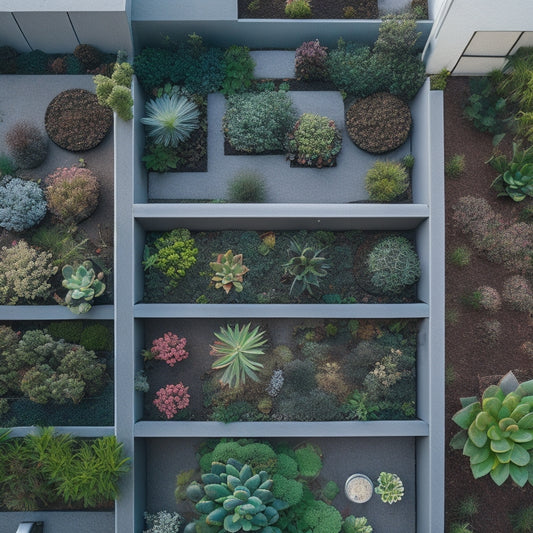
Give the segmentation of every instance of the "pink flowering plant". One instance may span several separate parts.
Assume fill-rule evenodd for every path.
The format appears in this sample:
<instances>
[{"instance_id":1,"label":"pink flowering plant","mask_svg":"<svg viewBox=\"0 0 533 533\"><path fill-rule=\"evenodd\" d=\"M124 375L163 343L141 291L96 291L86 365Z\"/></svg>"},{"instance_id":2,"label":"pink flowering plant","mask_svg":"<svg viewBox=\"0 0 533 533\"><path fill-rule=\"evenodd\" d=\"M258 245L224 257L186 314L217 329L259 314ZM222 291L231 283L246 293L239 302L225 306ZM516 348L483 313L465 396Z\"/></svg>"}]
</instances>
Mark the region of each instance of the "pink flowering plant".
<instances>
[{"instance_id":1,"label":"pink flowering plant","mask_svg":"<svg viewBox=\"0 0 533 533\"><path fill-rule=\"evenodd\" d=\"M170 384L165 387L160 389L156 394L157 398L153 402L160 412L166 416L169 419L173 418L179 411L184 409L189 405L190 397L188 393L189 387L185 387L182 382L175 384Z\"/></svg>"},{"instance_id":2,"label":"pink flowering plant","mask_svg":"<svg viewBox=\"0 0 533 533\"><path fill-rule=\"evenodd\" d=\"M168 332L161 337L154 340L153 341L151 350L144 350L143 355L146 360L153 359L162 360L172 367L178 362L186 359L190 354L184 349L187 341L186 338L180 338L175 334Z\"/></svg>"}]
</instances>

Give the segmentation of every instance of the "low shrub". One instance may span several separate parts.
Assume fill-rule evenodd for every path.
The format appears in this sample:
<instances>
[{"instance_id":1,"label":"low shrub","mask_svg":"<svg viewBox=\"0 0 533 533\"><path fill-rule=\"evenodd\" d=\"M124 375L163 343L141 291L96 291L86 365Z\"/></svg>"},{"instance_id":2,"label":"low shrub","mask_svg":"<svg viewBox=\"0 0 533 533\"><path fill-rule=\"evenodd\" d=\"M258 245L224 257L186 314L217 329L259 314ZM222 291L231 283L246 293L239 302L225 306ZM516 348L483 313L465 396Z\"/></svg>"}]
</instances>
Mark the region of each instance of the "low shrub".
<instances>
[{"instance_id":1,"label":"low shrub","mask_svg":"<svg viewBox=\"0 0 533 533\"><path fill-rule=\"evenodd\" d=\"M84 327L83 322L78 320L54 322L47 325L47 330L54 340L60 340L62 339L70 343L79 344Z\"/></svg>"},{"instance_id":2,"label":"low shrub","mask_svg":"<svg viewBox=\"0 0 533 533\"><path fill-rule=\"evenodd\" d=\"M108 327L102 324L94 324L84 328L79 341L80 345L88 350L95 351L106 351L112 349L112 336Z\"/></svg>"},{"instance_id":3,"label":"low shrub","mask_svg":"<svg viewBox=\"0 0 533 533\"><path fill-rule=\"evenodd\" d=\"M374 154L382 154L396 149L406 141L409 135L412 122L410 109L402 100L388 93L378 93L354 103L348 110L346 117L346 127L351 139L359 148Z\"/></svg>"},{"instance_id":4,"label":"low shrub","mask_svg":"<svg viewBox=\"0 0 533 533\"><path fill-rule=\"evenodd\" d=\"M224 81L222 83L221 93L228 95L243 92L250 88L254 75L255 62L250 55L249 47L233 45L228 48L224 53L225 73Z\"/></svg>"},{"instance_id":5,"label":"low shrub","mask_svg":"<svg viewBox=\"0 0 533 533\"><path fill-rule=\"evenodd\" d=\"M58 168L46 178L46 196L49 210L64 222L69 223L77 223L89 217L94 211L98 205L99 193L99 184L98 180L91 170L74 166L69 168Z\"/></svg>"},{"instance_id":6,"label":"low shrub","mask_svg":"<svg viewBox=\"0 0 533 533\"><path fill-rule=\"evenodd\" d=\"M502 293L503 300L512 308L517 311L524 312L531 312L533 309L533 293L530 285L526 278L520 275L516 275L505 280Z\"/></svg>"},{"instance_id":7,"label":"low shrub","mask_svg":"<svg viewBox=\"0 0 533 533\"><path fill-rule=\"evenodd\" d=\"M29 169L37 167L43 163L47 156L48 150L48 142L44 134L37 126L24 122L19 122L10 128L6 134L5 138L6 144L13 159L16 165L23 169Z\"/></svg>"},{"instance_id":8,"label":"low shrub","mask_svg":"<svg viewBox=\"0 0 533 533\"><path fill-rule=\"evenodd\" d=\"M365 187L369 195L370 201L385 202L390 202L395 200L406 191L409 185L408 174L402 164L390 161L377 161L366 174L365 181Z\"/></svg>"},{"instance_id":9,"label":"low shrub","mask_svg":"<svg viewBox=\"0 0 533 533\"><path fill-rule=\"evenodd\" d=\"M87 256L89 252L87 248L88 238L83 238L79 232L75 232L72 227L69 227L63 224L56 224L52 225L41 225L37 228L33 229L29 238L29 243L39 249L46 250L52 254L53 258L53 265L60 266L70 262L82 262Z\"/></svg>"},{"instance_id":10,"label":"low shrub","mask_svg":"<svg viewBox=\"0 0 533 533\"><path fill-rule=\"evenodd\" d=\"M310 18L312 14L311 8L309 0L286 0L285 13L289 18Z\"/></svg>"},{"instance_id":11,"label":"low shrub","mask_svg":"<svg viewBox=\"0 0 533 533\"><path fill-rule=\"evenodd\" d=\"M229 203L261 203L265 201L266 193L266 187L264 179L260 174L255 171L252 170L248 171L241 171L229 182L227 195Z\"/></svg>"},{"instance_id":12,"label":"low shrub","mask_svg":"<svg viewBox=\"0 0 533 533\"><path fill-rule=\"evenodd\" d=\"M372 284L379 292L386 294L398 294L408 286L412 285L417 282L420 276L420 262L412 244L406 238L398 236L391 236L383 239L376 244L369 253L367 262Z\"/></svg>"},{"instance_id":13,"label":"low shrub","mask_svg":"<svg viewBox=\"0 0 533 533\"><path fill-rule=\"evenodd\" d=\"M376 55L384 57L389 56L401 57L406 55L410 55L414 53L416 44L421 34L417 29L416 21L410 13L404 14L388 14L383 17L379 29L378 37L374 45L373 51Z\"/></svg>"},{"instance_id":14,"label":"low shrub","mask_svg":"<svg viewBox=\"0 0 533 533\"><path fill-rule=\"evenodd\" d=\"M17 71L17 63L16 59L19 54L17 50L12 47L8 46L0 46L0 74L15 74Z\"/></svg>"},{"instance_id":15,"label":"low shrub","mask_svg":"<svg viewBox=\"0 0 533 533\"><path fill-rule=\"evenodd\" d=\"M80 44L74 49L73 54L75 58L83 65L86 70L92 70L96 68L101 64L103 59L102 54L97 48L89 44Z\"/></svg>"},{"instance_id":16,"label":"low shrub","mask_svg":"<svg viewBox=\"0 0 533 533\"><path fill-rule=\"evenodd\" d=\"M156 392L157 397L152 403L157 407L159 411L169 419L173 418L179 411L186 408L189 404L190 396L188 392L189 387L185 387L182 382L175 384L170 384Z\"/></svg>"},{"instance_id":17,"label":"low shrub","mask_svg":"<svg viewBox=\"0 0 533 533\"><path fill-rule=\"evenodd\" d=\"M179 143L189 138L192 132L199 127L198 116L199 118L199 110L195 103L184 96L170 96L165 94L154 100L150 100L146 105L147 117L141 119L141 123L145 124L148 128L148 136L153 138L155 144L161 144L165 146L177 147Z\"/></svg>"},{"instance_id":18,"label":"low shrub","mask_svg":"<svg viewBox=\"0 0 533 533\"><path fill-rule=\"evenodd\" d=\"M465 247L458 247L452 251L449 257L451 262L455 265L461 267L469 266L471 258L471 254L469 249Z\"/></svg>"},{"instance_id":19,"label":"low shrub","mask_svg":"<svg viewBox=\"0 0 533 533\"><path fill-rule=\"evenodd\" d=\"M325 167L336 165L336 158L342 147L342 137L340 132L336 126L334 121L328 118L314 114L304 113L297 121L291 134L288 135L287 146L289 154L294 156L298 164L320 168Z\"/></svg>"},{"instance_id":20,"label":"low shrub","mask_svg":"<svg viewBox=\"0 0 533 533\"><path fill-rule=\"evenodd\" d=\"M176 56L171 50L159 48L143 48L140 53L135 56L133 65L135 73L140 83L147 94L151 94L154 88L163 86L165 82L171 80L175 70Z\"/></svg>"},{"instance_id":21,"label":"low shrub","mask_svg":"<svg viewBox=\"0 0 533 533\"><path fill-rule=\"evenodd\" d=\"M13 231L20 232L28 229L40 223L46 213L46 201L42 190L37 183L16 178L10 178L4 185L0 185L0 227Z\"/></svg>"},{"instance_id":22,"label":"low shrub","mask_svg":"<svg viewBox=\"0 0 533 533\"><path fill-rule=\"evenodd\" d=\"M258 153L283 150L287 134L295 124L295 114L290 97L284 92L274 92L251 93L240 95L233 95L228 97L226 112L223 119L223 128L227 139L234 149L245 152Z\"/></svg>"},{"instance_id":23,"label":"low shrub","mask_svg":"<svg viewBox=\"0 0 533 533\"><path fill-rule=\"evenodd\" d=\"M48 296L51 286L48 281L57 271L57 267L53 266L51 253L39 252L28 245L23 239L8 247L3 247L0 251L0 304L5 305L14 305L22 299L26 301L41 300Z\"/></svg>"},{"instance_id":24,"label":"low shrub","mask_svg":"<svg viewBox=\"0 0 533 533\"><path fill-rule=\"evenodd\" d=\"M124 120L129 120L133 118L132 108L133 104L133 99L131 93L131 85L133 73L133 68L128 62L115 63L113 72L111 78L100 74L93 78L96 88L96 94L100 105L109 107L118 113L116 114Z\"/></svg>"},{"instance_id":25,"label":"low shrub","mask_svg":"<svg viewBox=\"0 0 533 533\"><path fill-rule=\"evenodd\" d=\"M15 173L16 169L15 164L11 158L1 153L0 158L0 177L11 176Z\"/></svg>"},{"instance_id":26,"label":"low shrub","mask_svg":"<svg viewBox=\"0 0 533 533\"><path fill-rule=\"evenodd\" d=\"M434 74L430 76L430 86L431 90L440 90L444 91L446 88L449 76L451 74L449 70L444 67L438 74Z\"/></svg>"},{"instance_id":27,"label":"low shrub","mask_svg":"<svg viewBox=\"0 0 533 533\"><path fill-rule=\"evenodd\" d=\"M41 75L47 73L48 61L48 55L39 49L20 54L16 58L17 74L26 74Z\"/></svg>"},{"instance_id":28,"label":"low shrub","mask_svg":"<svg viewBox=\"0 0 533 533\"><path fill-rule=\"evenodd\" d=\"M449 158L446 162L445 167L445 175L450 178L456 179L460 177L464 173L465 167L465 156L462 154L455 154Z\"/></svg>"},{"instance_id":29,"label":"low shrub","mask_svg":"<svg viewBox=\"0 0 533 533\"><path fill-rule=\"evenodd\" d=\"M295 450L295 459L298 465L298 468L301 476L305 478L314 478L319 474L322 468L321 451L318 447L307 443L306 445Z\"/></svg>"},{"instance_id":30,"label":"low shrub","mask_svg":"<svg viewBox=\"0 0 533 533\"><path fill-rule=\"evenodd\" d=\"M317 38L315 41L308 41L303 43L295 52L295 75L298 80L324 80L328 78L327 63L327 47L321 46Z\"/></svg>"},{"instance_id":31,"label":"low shrub","mask_svg":"<svg viewBox=\"0 0 533 533\"><path fill-rule=\"evenodd\" d=\"M511 513L510 518L513 529L513 533L531 533L533 530L533 506L529 505L531 506L523 507L514 513Z\"/></svg>"}]
</instances>

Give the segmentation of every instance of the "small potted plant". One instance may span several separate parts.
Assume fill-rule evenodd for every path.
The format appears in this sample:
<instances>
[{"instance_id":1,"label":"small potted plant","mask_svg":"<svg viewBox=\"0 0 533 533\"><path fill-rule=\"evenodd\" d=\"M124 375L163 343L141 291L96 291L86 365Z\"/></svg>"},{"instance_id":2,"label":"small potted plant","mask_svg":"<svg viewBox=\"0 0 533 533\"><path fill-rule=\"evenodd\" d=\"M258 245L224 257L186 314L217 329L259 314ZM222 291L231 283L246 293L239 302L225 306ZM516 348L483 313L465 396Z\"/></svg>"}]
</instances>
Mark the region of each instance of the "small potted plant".
<instances>
[{"instance_id":1,"label":"small potted plant","mask_svg":"<svg viewBox=\"0 0 533 533\"><path fill-rule=\"evenodd\" d=\"M350 501L357 503L365 503L370 500L373 494L373 490L374 486L372 480L367 476L361 473L355 473L346 480L345 487L345 494Z\"/></svg>"}]
</instances>

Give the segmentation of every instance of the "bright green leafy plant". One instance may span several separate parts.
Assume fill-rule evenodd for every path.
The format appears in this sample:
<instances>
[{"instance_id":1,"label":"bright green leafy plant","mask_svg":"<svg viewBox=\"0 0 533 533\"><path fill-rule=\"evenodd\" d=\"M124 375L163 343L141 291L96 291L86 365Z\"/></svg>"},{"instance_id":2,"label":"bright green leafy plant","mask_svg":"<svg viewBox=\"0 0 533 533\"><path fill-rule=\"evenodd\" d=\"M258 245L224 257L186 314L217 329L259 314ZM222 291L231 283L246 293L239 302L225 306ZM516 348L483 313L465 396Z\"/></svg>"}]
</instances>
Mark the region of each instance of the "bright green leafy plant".
<instances>
[{"instance_id":1,"label":"bright green leafy plant","mask_svg":"<svg viewBox=\"0 0 533 533\"><path fill-rule=\"evenodd\" d=\"M373 529L371 525L369 525L367 519L364 517L354 517L353 515L349 515L345 520L343 524L343 533L372 533Z\"/></svg>"},{"instance_id":2,"label":"bright green leafy plant","mask_svg":"<svg viewBox=\"0 0 533 533\"><path fill-rule=\"evenodd\" d=\"M211 472L202 475L202 484L194 483L187 488L187 496L196 503L195 508L203 516L198 520L210 526L218 526L220 532L236 533L242 531L256 531L260 533L282 533L280 529L273 525L279 520L279 511L286 509L288 505L285 501L275 498L271 491L273 483L266 471L261 471L254 475L251 466L230 458L226 463L212 462ZM190 527L191 532L196 530Z\"/></svg>"},{"instance_id":3,"label":"bright green leafy plant","mask_svg":"<svg viewBox=\"0 0 533 533\"><path fill-rule=\"evenodd\" d=\"M290 258L288 262L283 265L286 274L294 278L290 289L291 295L294 291L295 296L299 296L305 291L312 295L312 288L320 286L320 278L325 277L330 266L326 261L326 258L321 256L322 250L315 250L311 247L304 245L293 239L290 243L288 251Z\"/></svg>"},{"instance_id":4,"label":"bright green leafy plant","mask_svg":"<svg viewBox=\"0 0 533 533\"><path fill-rule=\"evenodd\" d=\"M401 500L404 494L404 489L403 484L398 475L393 473L381 472L378 478L378 485L375 489L375 492L380 495L383 502L391 504L395 503Z\"/></svg>"},{"instance_id":5,"label":"bright green leafy plant","mask_svg":"<svg viewBox=\"0 0 533 533\"><path fill-rule=\"evenodd\" d=\"M248 89L251 85L253 78L255 63L249 53L249 47L232 45L224 52L225 68L225 77L222 86L221 92L227 95L242 92Z\"/></svg>"},{"instance_id":6,"label":"bright green leafy plant","mask_svg":"<svg viewBox=\"0 0 533 533\"><path fill-rule=\"evenodd\" d=\"M226 369L219 381L232 387L237 387L245 383L247 376L255 381L259 380L256 374L264 365L254 360L265 352L260 348L267 342L263 337L265 333L257 327L250 332L251 322L241 328L237 323L233 328L229 325L225 328L221 327L219 332L214 334L218 340L211 346L210 354L219 358L211 365L214 370Z\"/></svg>"},{"instance_id":7,"label":"bright green leafy plant","mask_svg":"<svg viewBox=\"0 0 533 533\"><path fill-rule=\"evenodd\" d=\"M509 196L516 202L524 200L528 196L533 197L533 146L523 150L518 143L513 143L513 154L510 162L505 155L493 156L487 161L494 169L500 173L492 183L492 187L499 191L498 196Z\"/></svg>"},{"instance_id":8,"label":"bright green leafy plant","mask_svg":"<svg viewBox=\"0 0 533 533\"><path fill-rule=\"evenodd\" d=\"M69 289L65 297L64 302L72 313L77 314L86 313L91 309L93 300L104 293L106 286L103 282L104 274L101 272L96 275L91 261L85 261L75 269L70 265L65 265L62 270L64 279L62 283L63 287Z\"/></svg>"},{"instance_id":9,"label":"bright green leafy plant","mask_svg":"<svg viewBox=\"0 0 533 533\"><path fill-rule=\"evenodd\" d=\"M533 486L533 472L530 451L533 447L533 380L521 384L513 391L505 394L501 387L496 385L490 386L484 391L481 402L475 397L461 398L462 408L451 419L463 429L454 436L450 444L455 449L462 449L464 455L469 456L472 473L476 479L489 474L496 485L502 485L509 477L522 488L528 481Z\"/></svg>"},{"instance_id":10,"label":"bright green leafy plant","mask_svg":"<svg viewBox=\"0 0 533 533\"><path fill-rule=\"evenodd\" d=\"M210 262L210 267L217 273L211 278L215 283L215 289L223 288L227 295L233 286L236 292L241 292L243 289L242 283L243 277L249 270L243 263L243 254L238 254L234 255L230 249L224 254L218 254L217 261L215 262Z\"/></svg>"}]
</instances>

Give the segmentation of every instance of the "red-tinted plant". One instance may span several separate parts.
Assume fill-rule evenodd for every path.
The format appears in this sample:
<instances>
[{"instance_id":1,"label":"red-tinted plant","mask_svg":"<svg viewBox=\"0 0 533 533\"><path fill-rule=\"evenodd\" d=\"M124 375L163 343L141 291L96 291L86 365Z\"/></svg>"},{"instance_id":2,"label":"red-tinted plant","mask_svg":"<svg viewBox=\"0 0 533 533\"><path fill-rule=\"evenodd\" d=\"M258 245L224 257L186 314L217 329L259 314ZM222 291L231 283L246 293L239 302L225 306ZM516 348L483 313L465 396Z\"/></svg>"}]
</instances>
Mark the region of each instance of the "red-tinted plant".
<instances>
[{"instance_id":1,"label":"red-tinted plant","mask_svg":"<svg viewBox=\"0 0 533 533\"><path fill-rule=\"evenodd\" d=\"M173 367L176 363L185 359L189 356L189 353L184 349L186 345L186 338L180 338L176 335L170 332L168 332L161 337L153 341L153 345L150 351L154 358L166 362L169 366Z\"/></svg>"},{"instance_id":2,"label":"red-tinted plant","mask_svg":"<svg viewBox=\"0 0 533 533\"><path fill-rule=\"evenodd\" d=\"M6 144L14 161L20 168L25 169L35 168L41 164L46 158L48 150L48 141L45 135L37 126L24 122L19 122L10 128L5 136Z\"/></svg>"},{"instance_id":3,"label":"red-tinted plant","mask_svg":"<svg viewBox=\"0 0 533 533\"><path fill-rule=\"evenodd\" d=\"M327 68L326 64L327 54L327 47L321 46L318 39L314 41L305 42L295 51L295 72L297 80L322 80L327 79Z\"/></svg>"},{"instance_id":4,"label":"red-tinted plant","mask_svg":"<svg viewBox=\"0 0 533 533\"><path fill-rule=\"evenodd\" d=\"M170 419L177 414L180 410L184 409L189 405L190 397L188 393L189 387L185 387L181 382L177 384L170 384L165 387L160 389L156 394L157 398L153 402L160 412Z\"/></svg>"},{"instance_id":5,"label":"red-tinted plant","mask_svg":"<svg viewBox=\"0 0 533 533\"><path fill-rule=\"evenodd\" d=\"M67 70L67 63L65 58L63 57L58 57L50 63L50 71L54 73L55 74L65 74Z\"/></svg>"}]
</instances>

